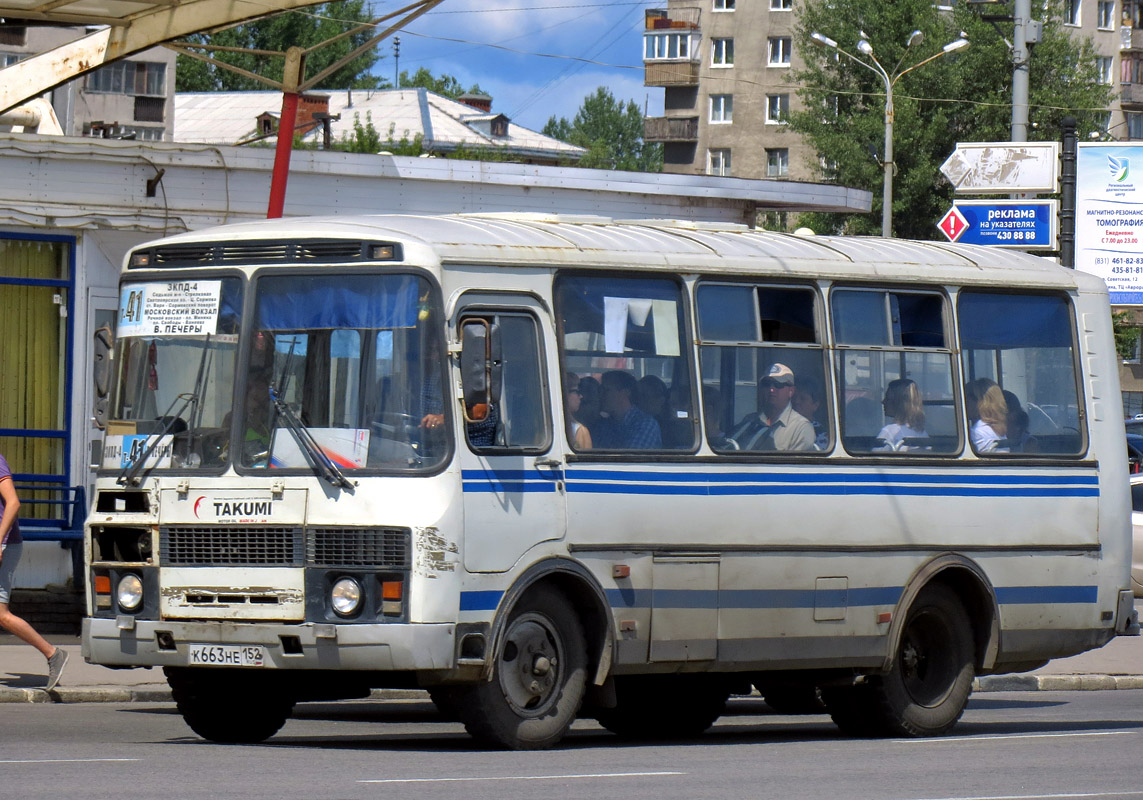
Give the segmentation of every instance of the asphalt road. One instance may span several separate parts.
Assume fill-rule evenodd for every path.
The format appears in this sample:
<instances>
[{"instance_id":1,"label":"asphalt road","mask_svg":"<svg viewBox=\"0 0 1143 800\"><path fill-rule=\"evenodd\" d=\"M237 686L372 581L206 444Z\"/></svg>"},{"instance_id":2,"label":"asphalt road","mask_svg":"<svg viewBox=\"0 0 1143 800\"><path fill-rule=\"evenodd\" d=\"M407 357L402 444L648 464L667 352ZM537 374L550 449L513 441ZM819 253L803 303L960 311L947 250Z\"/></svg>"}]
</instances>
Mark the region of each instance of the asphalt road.
<instances>
[{"instance_id":1,"label":"asphalt road","mask_svg":"<svg viewBox=\"0 0 1143 800\"><path fill-rule=\"evenodd\" d=\"M304 705L276 738L256 747L207 744L194 736L169 704L10 704L0 709L0 798L115 798L239 798L243 800L309 798L557 798L561 800L615 796L656 800L707 798L870 800L949 800L1143 797L1140 756L1143 751L1143 689L1095 692L988 693L976 695L953 736L921 740L854 740L842 738L826 717L779 717L757 700L737 700L714 728L699 739L667 744L647 742L623 743L591 722L579 721L561 749L536 753L479 751L458 725L442 721L430 704L419 702L356 702Z\"/></svg>"}]
</instances>

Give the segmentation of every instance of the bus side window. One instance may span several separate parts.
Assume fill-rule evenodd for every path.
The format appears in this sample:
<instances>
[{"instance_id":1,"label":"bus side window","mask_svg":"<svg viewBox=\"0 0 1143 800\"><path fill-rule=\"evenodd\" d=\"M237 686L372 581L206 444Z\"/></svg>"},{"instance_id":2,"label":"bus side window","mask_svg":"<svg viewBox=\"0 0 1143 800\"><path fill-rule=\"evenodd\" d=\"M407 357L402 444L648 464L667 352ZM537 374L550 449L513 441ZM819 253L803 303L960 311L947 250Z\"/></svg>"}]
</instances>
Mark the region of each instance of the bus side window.
<instances>
[{"instance_id":1,"label":"bus side window","mask_svg":"<svg viewBox=\"0 0 1143 800\"><path fill-rule=\"evenodd\" d=\"M962 291L958 300L959 324L970 434L974 450L981 455L1019 454L1026 457L1082 454L1085 444L1082 402L1078 390L1073 311L1065 295Z\"/></svg>"},{"instance_id":2,"label":"bus side window","mask_svg":"<svg viewBox=\"0 0 1143 800\"><path fill-rule=\"evenodd\" d=\"M838 346L837 370L844 397L841 419L843 442L847 452L883 455L911 455L955 454L960 450L954 386L954 366L943 295L933 291L835 288L831 297L835 340Z\"/></svg>"},{"instance_id":3,"label":"bus side window","mask_svg":"<svg viewBox=\"0 0 1143 800\"><path fill-rule=\"evenodd\" d=\"M497 313L479 317L488 321L498 337L501 357L501 375L498 395L491 397L491 402L466 409L465 432L469 446L475 450L518 450L528 452L546 452L550 443L550 416L547 409L543 363L538 324L534 318L526 314Z\"/></svg>"},{"instance_id":4,"label":"bus side window","mask_svg":"<svg viewBox=\"0 0 1143 800\"><path fill-rule=\"evenodd\" d=\"M557 314L560 321L565 407L569 442L573 449L600 451L667 450L694 451L697 431L688 352L683 287L676 279L662 278L561 274L556 283ZM578 408L569 412L569 393L577 393ZM587 428L590 436L576 436L581 425Z\"/></svg>"},{"instance_id":5,"label":"bus side window","mask_svg":"<svg viewBox=\"0 0 1143 800\"><path fill-rule=\"evenodd\" d=\"M811 287L773 286L703 282L697 289L697 300L705 432L711 448L720 453L755 452L822 452L832 446L825 353L816 323L816 293Z\"/></svg>"}]
</instances>

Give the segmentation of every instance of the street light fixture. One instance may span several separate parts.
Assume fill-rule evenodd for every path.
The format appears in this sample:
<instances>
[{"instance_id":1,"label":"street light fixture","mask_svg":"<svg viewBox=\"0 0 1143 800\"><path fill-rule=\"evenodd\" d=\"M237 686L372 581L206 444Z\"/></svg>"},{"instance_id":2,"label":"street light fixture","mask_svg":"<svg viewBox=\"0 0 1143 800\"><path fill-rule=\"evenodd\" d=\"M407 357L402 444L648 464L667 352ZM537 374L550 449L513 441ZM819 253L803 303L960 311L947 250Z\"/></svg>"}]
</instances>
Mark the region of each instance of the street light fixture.
<instances>
[{"instance_id":1,"label":"street light fixture","mask_svg":"<svg viewBox=\"0 0 1143 800\"><path fill-rule=\"evenodd\" d=\"M964 36L947 44L938 52L902 70L898 70L904 56L893 69L892 73L886 71L875 56L873 48L863 31L857 45L858 52L870 59L871 64L839 47L836 41L818 32L812 32L809 37L814 44L832 49L877 74L884 82L886 94L884 115L885 125L885 144L882 223L882 235L887 238L892 236L892 181L895 167L893 149L893 131L894 113L893 90L896 83L902 76L942 56L969 46L970 42ZM910 34L905 47L909 48L923 41L923 32L916 30Z\"/></svg>"}]
</instances>

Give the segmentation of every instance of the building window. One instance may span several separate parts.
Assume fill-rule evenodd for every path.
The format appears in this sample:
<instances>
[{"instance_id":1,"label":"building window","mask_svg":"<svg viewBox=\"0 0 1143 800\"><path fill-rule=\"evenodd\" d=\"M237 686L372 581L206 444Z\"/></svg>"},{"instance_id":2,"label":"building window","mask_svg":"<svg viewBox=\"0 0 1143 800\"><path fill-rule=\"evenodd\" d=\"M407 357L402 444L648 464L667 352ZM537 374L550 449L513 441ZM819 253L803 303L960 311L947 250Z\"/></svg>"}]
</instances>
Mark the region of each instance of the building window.
<instances>
[{"instance_id":1,"label":"building window","mask_svg":"<svg viewBox=\"0 0 1143 800\"><path fill-rule=\"evenodd\" d=\"M766 149L767 165L767 177L783 177L788 175L788 149L784 148L778 148L774 149Z\"/></svg>"},{"instance_id":2,"label":"building window","mask_svg":"<svg viewBox=\"0 0 1143 800\"><path fill-rule=\"evenodd\" d=\"M692 46L692 34L684 33L649 33L644 36L644 61L667 60L690 60L692 52L697 52Z\"/></svg>"},{"instance_id":3,"label":"building window","mask_svg":"<svg viewBox=\"0 0 1143 800\"><path fill-rule=\"evenodd\" d=\"M1134 28L1143 28L1143 0L1123 0L1121 25Z\"/></svg>"},{"instance_id":4,"label":"building window","mask_svg":"<svg viewBox=\"0 0 1143 800\"><path fill-rule=\"evenodd\" d=\"M23 25L14 25L6 24L0 27L0 44L22 47L27 45L27 27ZM4 65L1 60L0 65ZM0 58L4 57L0 54Z\"/></svg>"},{"instance_id":5,"label":"building window","mask_svg":"<svg viewBox=\"0 0 1143 800\"><path fill-rule=\"evenodd\" d=\"M1113 84L1114 72L1114 57L1110 56L1101 56L1097 58L1097 65L1099 72L1099 78L1100 82L1109 85Z\"/></svg>"},{"instance_id":6,"label":"building window","mask_svg":"<svg viewBox=\"0 0 1143 800\"><path fill-rule=\"evenodd\" d=\"M731 12L735 10L735 0L713 0L713 10L716 12Z\"/></svg>"},{"instance_id":7,"label":"building window","mask_svg":"<svg viewBox=\"0 0 1143 800\"><path fill-rule=\"evenodd\" d=\"M88 92L95 92L164 97L165 93L165 63L123 61L105 66L90 74L87 79L86 87Z\"/></svg>"},{"instance_id":8,"label":"building window","mask_svg":"<svg viewBox=\"0 0 1143 800\"><path fill-rule=\"evenodd\" d=\"M789 109L789 94L778 94L776 95L767 95L766 124L784 124L788 115Z\"/></svg>"},{"instance_id":9,"label":"building window","mask_svg":"<svg viewBox=\"0 0 1143 800\"><path fill-rule=\"evenodd\" d=\"M792 43L791 37L770 37L768 40L768 66L790 66Z\"/></svg>"},{"instance_id":10,"label":"building window","mask_svg":"<svg viewBox=\"0 0 1143 800\"><path fill-rule=\"evenodd\" d=\"M726 67L733 66L734 62L734 42L733 38L713 38L711 45L711 63L712 67Z\"/></svg>"},{"instance_id":11,"label":"building window","mask_svg":"<svg viewBox=\"0 0 1143 800\"><path fill-rule=\"evenodd\" d=\"M1108 30L1112 29L1115 24L1115 4L1114 0L1099 0L1097 7L1097 24L1098 28Z\"/></svg>"},{"instance_id":12,"label":"building window","mask_svg":"<svg viewBox=\"0 0 1143 800\"><path fill-rule=\"evenodd\" d=\"M134 101L134 120L144 122L155 122L162 123L164 119L165 98L157 97L137 96Z\"/></svg>"},{"instance_id":13,"label":"building window","mask_svg":"<svg viewBox=\"0 0 1143 800\"><path fill-rule=\"evenodd\" d=\"M3 68L15 63L21 59L21 55L13 53L0 53L0 68Z\"/></svg>"},{"instance_id":14,"label":"building window","mask_svg":"<svg viewBox=\"0 0 1143 800\"><path fill-rule=\"evenodd\" d=\"M716 94L710 96L710 110L709 121L714 124L720 124L731 123L733 120L733 95L727 94Z\"/></svg>"},{"instance_id":15,"label":"building window","mask_svg":"<svg viewBox=\"0 0 1143 800\"><path fill-rule=\"evenodd\" d=\"M707 174L718 176L729 176L731 173L731 151L728 149L712 149L707 151Z\"/></svg>"},{"instance_id":16,"label":"building window","mask_svg":"<svg viewBox=\"0 0 1143 800\"><path fill-rule=\"evenodd\" d=\"M1137 112L1125 112L1125 120L1127 128L1128 138L1131 140L1143 140L1143 113Z\"/></svg>"},{"instance_id":17,"label":"building window","mask_svg":"<svg viewBox=\"0 0 1143 800\"><path fill-rule=\"evenodd\" d=\"M1065 0L1064 24L1068 25L1077 26L1081 25L1081 0Z\"/></svg>"},{"instance_id":18,"label":"building window","mask_svg":"<svg viewBox=\"0 0 1143 800\"><path fill-rule=\"evenodd\" d=\"M792 9L792 0L770 0L770 10L775 11L787 11Z\"/></svg>"}]
</instances>

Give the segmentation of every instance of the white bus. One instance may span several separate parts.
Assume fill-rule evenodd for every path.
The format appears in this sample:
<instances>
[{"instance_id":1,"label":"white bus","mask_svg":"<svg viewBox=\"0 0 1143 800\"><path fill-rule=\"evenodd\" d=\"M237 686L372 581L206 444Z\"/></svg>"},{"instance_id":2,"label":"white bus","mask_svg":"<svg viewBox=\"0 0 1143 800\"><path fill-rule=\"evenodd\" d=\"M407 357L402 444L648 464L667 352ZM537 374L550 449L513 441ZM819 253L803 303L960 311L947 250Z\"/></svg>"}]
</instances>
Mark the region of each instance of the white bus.
<instances>
[{"instance_id":1,"label":"white bus","mask_svg":"<svg viewBox=\"0 0 1143 800\"><path fill-rule=\"evenodd\" d=\"M89 587L84 653L98 665L163 667L184 720L205 739L246 743L273 736L300 701L366 697L377 687L420 687L485 744L522 749L554 746L579 714L630 738L696 735L717 720L729 695L757 690L778 710L825 708L847 734L932 736L949 730L963 713L975 675L1025 671L1138 631L1129 580L1131 546L1125 441L1107 293L1101 280L1022 253L934 243L789 235L696 223L511 214L290 219L234 225L150 242L127 254L116 339L96 355L103 456L87 531Z\"/></svg>"}]
</instances>

